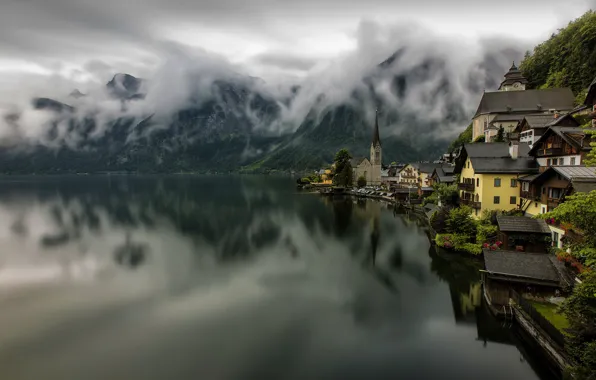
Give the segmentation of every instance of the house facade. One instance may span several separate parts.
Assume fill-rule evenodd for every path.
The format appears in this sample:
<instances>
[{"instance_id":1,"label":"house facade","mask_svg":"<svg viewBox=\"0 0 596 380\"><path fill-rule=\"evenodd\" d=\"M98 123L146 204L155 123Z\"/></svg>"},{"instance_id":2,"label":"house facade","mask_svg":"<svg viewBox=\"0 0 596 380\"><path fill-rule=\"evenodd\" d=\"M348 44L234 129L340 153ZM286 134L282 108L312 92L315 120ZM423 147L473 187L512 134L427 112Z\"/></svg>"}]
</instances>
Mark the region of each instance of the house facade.
<instances>
[{"instance_id":1,"label":"house facade","mask_svg":"<svg viewBox=\"0 0 596 380\"><path fill-rule=\"evenodd\" d=\"M584 158L591 149L590 144L590 139L580 127L566 127L554 126L548 128L532 147L529 154L535 157L542 172L551 166L575 166L582 165Z\"/></svg>"},{"instance_id":2,"label":"house facade","mask_svg":"<svg viewBox=\"0 0 596 380\"><path fill-rule=\"evenodd\" d=\"M516 142L511 143L465 144L456 161L455 173L460 175L458 186L461 204L469 205L473 210L473 217L480 217L484 210L511 210L518 207L520 191L519 178L538 171L533 159L527 155L528 147L524 145L520 145Z\"/></svg>"}]
</instances>

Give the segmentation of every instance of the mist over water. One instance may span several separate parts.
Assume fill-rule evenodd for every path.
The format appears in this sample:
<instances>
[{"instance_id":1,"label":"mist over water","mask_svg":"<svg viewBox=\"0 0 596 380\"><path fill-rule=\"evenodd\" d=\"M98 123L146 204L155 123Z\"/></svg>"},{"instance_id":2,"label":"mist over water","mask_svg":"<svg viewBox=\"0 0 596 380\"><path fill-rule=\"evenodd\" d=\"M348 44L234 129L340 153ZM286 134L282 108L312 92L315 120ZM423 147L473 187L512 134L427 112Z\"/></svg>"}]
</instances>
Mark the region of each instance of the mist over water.
<instances>
[{"instance_id":1,"label":"mist over water","mask_svg":"<svg viewBox=\"0 0 596 380\"><path fill-rule=\"evenodd\" d=\"M487 315L480 306L478 266L472 261L435 253L417 219L376 202L326 198L296 192L291 178L253 177L102 177L9 178L0 183L0 368L4 379L406 379L548 379L542 370L544 362L522 355L511 332Z\"/></svg>"}]
</instances>

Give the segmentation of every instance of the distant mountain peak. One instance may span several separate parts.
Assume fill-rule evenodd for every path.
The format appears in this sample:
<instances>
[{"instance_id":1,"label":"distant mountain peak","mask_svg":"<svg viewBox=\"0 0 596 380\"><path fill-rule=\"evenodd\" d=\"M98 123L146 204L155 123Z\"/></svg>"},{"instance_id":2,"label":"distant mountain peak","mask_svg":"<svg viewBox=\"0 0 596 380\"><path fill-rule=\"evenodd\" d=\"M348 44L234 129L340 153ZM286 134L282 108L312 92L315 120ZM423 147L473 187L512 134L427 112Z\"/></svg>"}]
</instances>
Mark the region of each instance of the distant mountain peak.
<instances>
[{"instance_id":1,"label":"distant mountain peak","mask_svg":"<svg viewBox=\"0 0 596 380\"><path fill-rule=\"evenodd\" d=\"M141 88L144 81L129 74L119 73L115 74L111 81L106 84L109 93L113 96L120 99L135 99L144 98L144 94L141 93Z\"/></svg>"}]
</instances>

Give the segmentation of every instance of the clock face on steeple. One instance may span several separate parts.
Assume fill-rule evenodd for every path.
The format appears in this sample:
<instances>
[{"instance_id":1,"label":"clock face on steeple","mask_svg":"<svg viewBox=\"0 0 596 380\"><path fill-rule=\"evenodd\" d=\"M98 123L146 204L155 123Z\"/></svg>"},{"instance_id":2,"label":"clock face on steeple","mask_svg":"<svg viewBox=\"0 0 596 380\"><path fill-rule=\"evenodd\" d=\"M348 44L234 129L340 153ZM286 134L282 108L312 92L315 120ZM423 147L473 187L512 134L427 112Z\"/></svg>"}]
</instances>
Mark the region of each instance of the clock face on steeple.
<instances>
[{"instance_id":1,"label":"clock face on steeple","mask_svg":"<svg viewBox=\"0 0 596 380\"><path fill-rule=\"evenodd\" d=\"M521 84L519 82L515 82L513 85L514 88L519 88Z\"/></svg>"}]
</instances>

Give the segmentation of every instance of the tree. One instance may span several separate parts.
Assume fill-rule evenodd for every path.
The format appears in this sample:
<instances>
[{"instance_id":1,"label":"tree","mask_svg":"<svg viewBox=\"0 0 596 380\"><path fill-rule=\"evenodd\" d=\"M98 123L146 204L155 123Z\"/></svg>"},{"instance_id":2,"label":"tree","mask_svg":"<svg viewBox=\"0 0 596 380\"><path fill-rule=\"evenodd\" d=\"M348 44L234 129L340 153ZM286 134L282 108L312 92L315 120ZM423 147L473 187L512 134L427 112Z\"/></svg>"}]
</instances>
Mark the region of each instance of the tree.
<instances>
[{"instance_id":1,"label":"tree","mask_svg":"<svg viewBox=\"0 0 596 380\"><path fill-rule=\"evenodd\" d=\"M352 167L350 161L352 157L347 149L341 149L336 153L335 158L335 174L333 178L333 183L338 186L345 186L343 187L351 186L353 178Z\"/></svg>"},{"instance_id":2,"label":"tree","mask_svg":"<svg viewBox=\"0 0 596 380\"><path fill-rule=\"evenodd\" d=\"M555 221L568 224L579 236L566 239L565 248L570 248L572 256L588 267L588 271L584 271L580 276L583 282L575 286L572 294L563 305L563 310L571 325L571 335L566 346L569 353L578 364L571 369L574 378L580 380L594 379L596 371L596 190L589 193L580 193L567 197L566 201L550 212L539 216L546 219L554 219Z\"/></svg>"},{"instance_id":3,"label":"tree","mask_svg":"<svg viewBox=\"0 0 596 380\"><path fill-rule=\"evenodd\" d=\"M360 176L357 180L357 186L360 188L365 187L367 184L366 178L364 176Z\"/></svg>"},{"instance_id":4,"label":"tree","mask_svg":"<svg viewBox=\"0 0 596 380\"><path fill-rule=\"evenodd\" d=\"M588 86L596 76L596 12L589 11L570 23L566 27L561 29L549 39L535 47L532 53L526 55L520 66L522 72L529 82L528 88L570 87L576 95Z\"/></svg>"},{"instance_id":5,"label":"tree","mask_svg":"<svg viewBox=\"0 0 596 380\"><path fill-rule=\"evenodd\" d=\"M475 139L474 139L473 143L481 143L485 142L485 135L481 135L479 136Z\"/></svg>"},{"instance_id":6,"label":"tree","mask_svg":"<svg viewBox=\"0 0 596 380\"><path fill-rule=\"evenodd\" d=\"M338 163L344 163L350 160L352 157L348 150L344 148L342 149L341 149L335 154L335 158L334 162L336 163L336 168Z\"/></svg>"},{"instance_id":7,"label":"tree","mask_svg":"<svg viewBox=\"0 0 596 380\"><path fill-rule=\"evenodd\" d=\"M477 222L471 217L472 211L471 207L465 206L461 206L461 207L452 209L446 222L447 226L447 230L451 233L460 235L466 237L470 238L476 235Z\"/></svg>"},{"instance_id":8,"label":"tree","mask_svg":"<svg viewBox=\"0 0 596 380\"><path fill-rule=\"evenodd\" d=\"M504 128L501 126L498 130L497 134L495 138L494 142L503 142L505 141L504 134Z\"/></svg>"}]
</instances>

